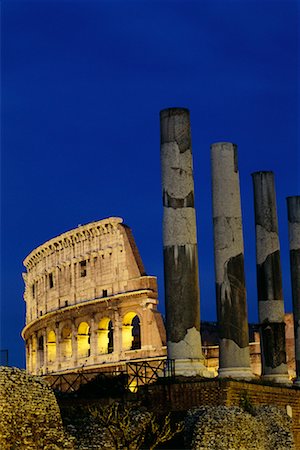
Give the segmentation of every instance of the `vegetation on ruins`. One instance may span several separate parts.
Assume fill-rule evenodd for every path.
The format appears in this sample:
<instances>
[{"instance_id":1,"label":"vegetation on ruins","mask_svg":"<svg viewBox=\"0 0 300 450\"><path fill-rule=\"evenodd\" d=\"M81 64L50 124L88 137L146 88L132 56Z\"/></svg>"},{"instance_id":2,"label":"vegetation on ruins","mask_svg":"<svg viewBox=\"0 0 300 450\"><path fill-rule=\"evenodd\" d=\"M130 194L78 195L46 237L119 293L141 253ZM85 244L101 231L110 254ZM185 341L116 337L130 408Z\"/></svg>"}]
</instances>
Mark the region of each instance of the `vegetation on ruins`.
<instances>
[{"instance_id":1,"label":"vegetation on ruins","mask_svg":"<svg viewBox=\"0 0 300 450\"><path fill-rule=\"evenodd\" d=\"M160 445L170 440L177 434L182 432L184 427L182 423L174 423L170 414L162 416L158 416L142 407L137 403L123 403L115 402L109 405L103 406L96 405L85 408L71 408L63 412L63 418L66 429L76 438L78 449L85 449L85 443L87 439L91 448L100 449L106 448L112 450L133 450L146 449L152 450L156 448Z\"/></svg>"}]
</instances>

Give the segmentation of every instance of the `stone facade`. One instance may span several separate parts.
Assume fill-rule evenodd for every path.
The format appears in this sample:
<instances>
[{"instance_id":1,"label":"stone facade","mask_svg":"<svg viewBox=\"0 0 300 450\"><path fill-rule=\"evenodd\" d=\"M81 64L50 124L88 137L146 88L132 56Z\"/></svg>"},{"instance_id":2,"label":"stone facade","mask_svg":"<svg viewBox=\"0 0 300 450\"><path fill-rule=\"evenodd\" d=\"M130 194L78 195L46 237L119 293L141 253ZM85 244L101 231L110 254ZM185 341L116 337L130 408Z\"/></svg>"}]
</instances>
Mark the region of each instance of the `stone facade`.
<instances>
[{"instance_id":1,"label":"stone facade","mask_svg":"<svg viewBox=\"0 0 300 450\"><path fill-rule=\"evenodd\" d=\"M27 270L23 275L25 283L26 325L22 333L26 343L26 366L29 373L36 374L46 374L109 366L132 359L146 359L166 355L164 323L157 309L157 277L147 276L130 228L119 218L113 217L81 226L48 241L31 252L23 262Z\"/></svg>"}]
</instances>

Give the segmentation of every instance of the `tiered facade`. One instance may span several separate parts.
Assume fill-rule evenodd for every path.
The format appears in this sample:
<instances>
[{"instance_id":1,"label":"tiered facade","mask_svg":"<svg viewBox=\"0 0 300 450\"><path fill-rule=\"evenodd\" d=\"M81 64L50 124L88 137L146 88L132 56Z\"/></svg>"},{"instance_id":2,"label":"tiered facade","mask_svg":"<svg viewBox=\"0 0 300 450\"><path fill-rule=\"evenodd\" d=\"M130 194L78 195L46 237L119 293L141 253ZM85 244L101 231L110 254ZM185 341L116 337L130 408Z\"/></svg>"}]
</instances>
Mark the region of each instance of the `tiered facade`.
<instances>
[{"instance_id":1,"label":"tiered facade","mask_svg":"<svg viewBox=\"0 0 300 450\"><path fill-rule=\"evenodd\" d=\"M26 310L26 325L22 333L26 343L26 366L29 373L36 374L47 374L116 366L132 359L139 360L166 356L164 323L160 314L157 310L157 278L146 274L130 228L122 223L122 219L113 217L79 227L48 241L31 252L23 262L27 270L24 274Z\"/></svg>"}]
</instances>

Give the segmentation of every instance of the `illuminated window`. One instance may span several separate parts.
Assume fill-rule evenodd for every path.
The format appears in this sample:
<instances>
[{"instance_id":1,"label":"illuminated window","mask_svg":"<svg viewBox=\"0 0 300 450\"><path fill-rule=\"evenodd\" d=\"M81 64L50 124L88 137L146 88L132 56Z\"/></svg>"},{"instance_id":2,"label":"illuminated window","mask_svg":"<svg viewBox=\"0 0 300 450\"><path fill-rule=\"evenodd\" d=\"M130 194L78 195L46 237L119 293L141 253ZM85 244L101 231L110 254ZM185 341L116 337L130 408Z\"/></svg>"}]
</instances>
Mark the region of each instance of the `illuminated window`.
<instances>
[{"instance_id":1,"label":"illuminated window","mask_svg":"<svg viewBox=\"0 0 300 450\"><path fill-rule=\"evenodd\" d=\"M48 362L50 363L55 361L56 357L56 336L54 331L52 329L48 334L47 346L48 354Z\"/></svg>"},{"instance_id":2,"label":"illuminated window","mask_svg":"<svg viewBox=\"0 0 300 450\"><path fill-rule=\"evenodd\" d=\"M30 359L29 361L31 370L32 373L36 373L37 361L37 341L35 337L33 337L32 340L31 350Z\"/></svg>"},{"instance_id":3,"label":"illuminated window","mask_svg":"<svg viewBox=\"0 0 300 450\"><path fill-rule=\"evenodd\" d=\"M132 350L141 348L140 329L140 321L137 315L133 312L128 312L125 316L123 320L122 333L122 346L123 350Z\"/></svg>"},{"instance_id":4,"label":"illuminated window","mask_svg":"<svg viewBox=\"0 0 300 450\"><path fill-rule=\"evenodd\" d=\"M81 322L78 328L77 340L78 350L78 356L79 358L83 357L87 357L90 356L90 342L89 329L89 325L85 322Z\"/></svg>"},{"instance_id":5,"label":"illuminated window","mask_svg":"<svg viewBox=\"0 0 300 450\"><path fill-rule=\"evenodd\" d=\"M103 354L112 353L113 351L113 326L112 321L108 318L104 318L99 322L98 331L98 352L99 354Z\"/></svg>"}]
</instances>

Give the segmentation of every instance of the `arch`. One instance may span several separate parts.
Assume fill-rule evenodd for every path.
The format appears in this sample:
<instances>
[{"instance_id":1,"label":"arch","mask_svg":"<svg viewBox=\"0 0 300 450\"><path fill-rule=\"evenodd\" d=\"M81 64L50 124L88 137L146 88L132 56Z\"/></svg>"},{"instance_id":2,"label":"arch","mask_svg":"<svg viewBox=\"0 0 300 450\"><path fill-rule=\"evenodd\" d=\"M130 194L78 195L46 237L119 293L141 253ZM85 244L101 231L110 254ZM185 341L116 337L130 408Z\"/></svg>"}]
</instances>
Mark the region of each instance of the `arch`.
<instances>
[{"instance_id":1,"label":"arch","mask_svg":"<svg viewBox=\"0 0 300 450\"><path fill-rule=\"evenodd\" d=\"M51 363L55 361L56 357L56 335L54 331L52 330L50 330L48 334L47 341L48 359L48 363Z\"/></svg>"},{"instance_id":2,"label":"arch","mask_svg":"<svg viewBox=\"0 0 300 450\"><path fill-rule=\"evenodd\" d=\"M90 339L89 330L90 328L87 322L81 322L78 327L77 339L78 353L78 358L91 356L90 355Z\"/></svg>"},{"instance_id":3,"label":"arch","mask_svg":"<svg viewBox=\"0 0 300 450\"><path fill-rule=\"evenodd\" d=\"M39 367L42 367L44 364L44 336L42 335L38 337L38 363Z\"/></svg>"},{"instance_id":4,"label":"arch","mask_svg":"<svg viewBox=\"0 0 300 450\"><path fill-rule=\"evenodd\" d=\"M113 345L113 324L110 318L106 317L105 317L100 320L100 321L98 325L98 340L97 338L98 352L100 354L105 354L112 353L114 348Z\"/></svg>"},{"instance_id":5,"label":"arch","mask_svg":"<svg viewBox=\"0 0 300 450\"><path fill-rule=\"evenodd\" d=\"M132 322L132 337L133 335L132 348L133 350L140 349L141 347L141 339L140 320L137 314L133 319Z\"/></svg>"},{"instance_id":6,"label":"arch","mask_svg":"<svg viewBox=\"0 0 300 450\"><path fill-rule=\"evenodd\" d=\"M122 334L122 346L123 350L132 350L141 348L140 327L140 320L137 314L131 311L126 314L123 319Z\"/></svg>"},{"instance_id":7,"label":"arch","mask_svg":"<svg viewBox=\"0 0 300 450\"><path fill-rule=\"evenodd\" d=\"M71 328L67 325L65 325L62 329L61 335L62 339L61 348L61 356L66 359L71 358L72 354L72 333Z\"/></svg>"},{"instance_id":8,"label":"arch","mask_svg":"<svg viewBox=\"0 0 300 450\"><path fill-rule=\"evenodd\" d=\"M31 349L30 356L30 363L31 371L32 373L36 373L37 365L37 340L35 336L33 336L32 339Z\"/></svg>"}]
</instances>

